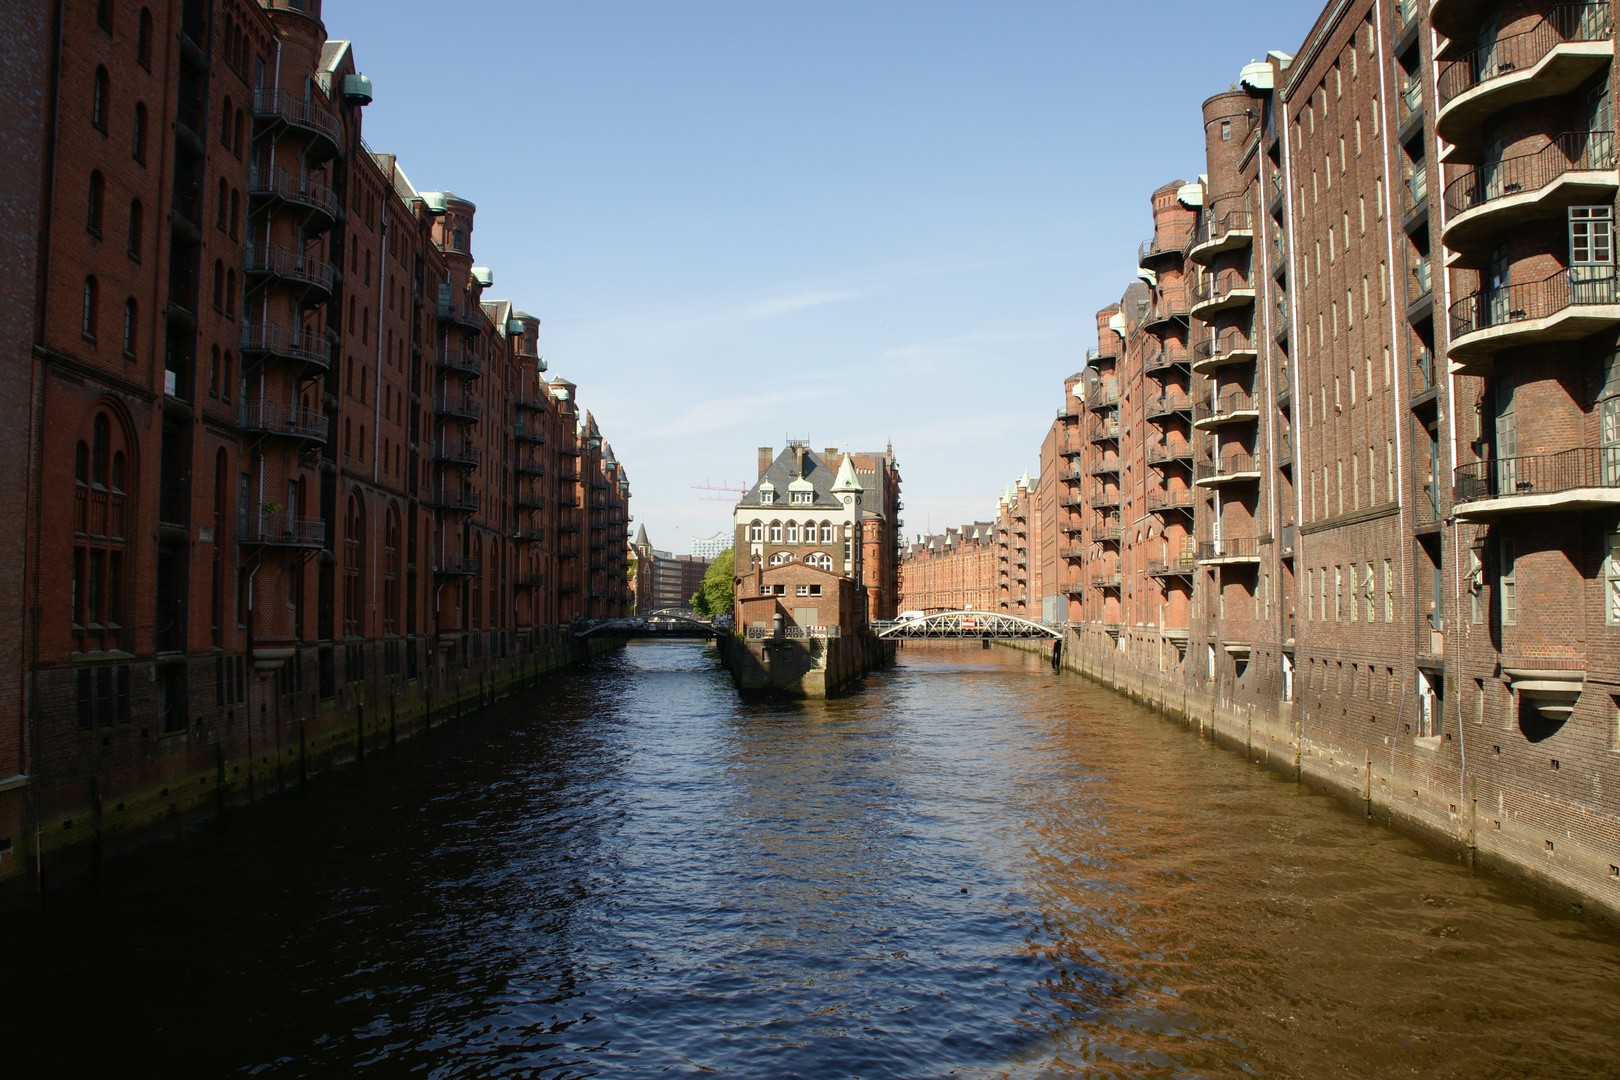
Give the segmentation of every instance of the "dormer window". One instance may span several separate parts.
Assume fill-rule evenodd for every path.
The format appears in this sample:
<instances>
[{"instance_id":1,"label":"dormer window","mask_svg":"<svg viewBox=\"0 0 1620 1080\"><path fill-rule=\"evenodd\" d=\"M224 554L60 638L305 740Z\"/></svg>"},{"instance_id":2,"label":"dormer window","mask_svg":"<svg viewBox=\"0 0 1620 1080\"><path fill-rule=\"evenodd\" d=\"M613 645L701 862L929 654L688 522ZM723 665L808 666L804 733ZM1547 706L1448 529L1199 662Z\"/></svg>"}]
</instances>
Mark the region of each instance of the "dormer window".
<instances>
[{"instance_id":1,"label":"dormer window","mask_svg":"<svg viewBox=\"0 0 1620 1080\"><path fill-rule=\"evenodd\" d=\"M773 505L775 501L775 492L768 490L761 490L760 495L760 501L761 505Z\"/></svg>"},{"instance_id":2,"label":"dormer window","mask_svg":"<svg viewBox=\"0 0 1620 1080\"><path fill-rule=\"evenodd\" d=\"M809 505L813 504L814 492L793 492L791 495L791 502L796 505Z\"/></svg>"}]
</instances>

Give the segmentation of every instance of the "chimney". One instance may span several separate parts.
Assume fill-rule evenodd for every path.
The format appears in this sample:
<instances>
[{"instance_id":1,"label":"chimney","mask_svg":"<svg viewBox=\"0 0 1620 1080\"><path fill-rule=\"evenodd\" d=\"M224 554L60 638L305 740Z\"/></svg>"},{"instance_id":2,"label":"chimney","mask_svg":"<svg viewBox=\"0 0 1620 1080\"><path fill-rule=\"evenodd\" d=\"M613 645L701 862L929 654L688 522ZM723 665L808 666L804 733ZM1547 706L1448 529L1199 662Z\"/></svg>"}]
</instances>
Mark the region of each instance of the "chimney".
<instances>
[{"instance_id":1,"label":"chimney","mask_svg":"<svg viewBox=\"0 0 1620 1080\"><path fill-rule=\"evenodd\" d=\"M824 458L830 465L838 456L838 452L836 447L827 447L824 451Z\"/></svg>"},{"instance_id":2,"label":"chimney","mask_svg":"<svg viewBox=\"0 0 1620 1080\"><path fill-rule=\"evenodd\" d=\"M804 473L804 459L806 451L806 447L801 443L794 446L794 450L796 463L796 476L803 477Z\"/></svg>"},{"instance_id":3,"label":"chimney","mask_svg":"<svg viewBox=\"0 0 1620 1080\"><path fill-rule=\"evenodd\" d=\"M758 451L758 467L759 477L763 478L774 459L773 448L768 447L760 447Z\"/></svg>"}]
</instances>

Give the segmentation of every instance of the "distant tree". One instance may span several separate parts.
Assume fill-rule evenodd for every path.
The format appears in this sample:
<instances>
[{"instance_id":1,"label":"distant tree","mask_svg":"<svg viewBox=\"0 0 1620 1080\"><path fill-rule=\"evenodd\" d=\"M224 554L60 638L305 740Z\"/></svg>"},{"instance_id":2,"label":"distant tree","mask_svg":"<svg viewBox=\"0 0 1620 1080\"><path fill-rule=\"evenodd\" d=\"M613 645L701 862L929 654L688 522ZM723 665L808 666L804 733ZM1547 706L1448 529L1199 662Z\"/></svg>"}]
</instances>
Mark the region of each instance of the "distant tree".
<instances>
[{"instance_id":1,"label":"distant tree","mask_svg":"<svg viewBox=\"0 0 1620 1080\"><path fill-rule=\"evenodd\" d=\"M727 550L719 555L706 571L699 590L692 596L692 606L700 616L712 617L731 612L734 604L734 568L733 551Z\"/></svg>"}]
</instances>

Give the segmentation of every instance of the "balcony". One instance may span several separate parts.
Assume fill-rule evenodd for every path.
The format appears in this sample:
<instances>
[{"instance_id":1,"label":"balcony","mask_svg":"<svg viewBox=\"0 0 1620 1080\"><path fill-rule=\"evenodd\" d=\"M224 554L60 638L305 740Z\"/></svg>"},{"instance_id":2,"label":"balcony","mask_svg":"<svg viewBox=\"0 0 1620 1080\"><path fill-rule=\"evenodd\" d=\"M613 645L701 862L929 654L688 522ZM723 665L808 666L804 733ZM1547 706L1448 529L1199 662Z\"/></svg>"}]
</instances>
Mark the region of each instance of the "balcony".
<instances>
[{"instance_id":1,"label":"balcony","mask_svg":"<svg viewBox=\"0 0 1620 1080\"><path fill-rule=\"evenodd\" d=\"M329 187L307 175L302 175L277 166L250 166L248 173L248 192L250 200L261 202L284 203L305 210L308 214L303 224L304 236L314 235L330 227L337 217L339 210L339 200Z\"/></svg>"},{"instance_id":2,"label":"balcony","mask_svg":"<svg viewBox=\"0 0 1620 1080\"><path fill-rule=\"evenodd\" d=\"M1191 288L1191 316L1206 321L1219 311L1243 305L1253 305L1255 290L1253 283L1246 275L1229 269L1218 274L1206 276Z\"/></svg>"},{"instance_id":3,"label":"balcony","mask_svg":"<svg viewBox=\"0 0 1620 1080\"><path fill-rule=\"evenodd\" d=\"M481 417L482 411L481 403L471 398L462 397L440 396L434 400L433 410L436 416L453 418L476 423Z\"/></svg>"},{"instance_id":4,"label":"balcony","mask_svg":"<svg viewBox=\"0 0 1620 1080\"><path fill-rule=\"evenodd\" d=\"M1084 444L1066 439L1061 444L1059 448L1059 452L1062 456L1070 458L1080 456L1084 451Z\"/></svg>"},{"instance_id":5,"label":"balcony","mask_svg":"<svg viewBox=\"0 0 1620 1080\"><path fill-rule=\"evenodd\" d=\"M466 332L477 333L483 329L485 321L481 307L473 303L461 303L451 299L441 298L437 303L436 315L440 322L456 325Z\"/></svg>"},{"instance_id":6,"label":"balcony","mask_svg":"<svg viewBox=\"0 0 1620 1080\"><path fill-rule=\"evenodd\" d=\"M1196 561L1199 565L1257 564L1260 560L1259 553L1259 540L1255 537L1234 537L1217 540L1197 542Z\"/></svg>"},{"instance_id":7,"label":"balcony","mask_svg":"<svg viewBox=\"0 0 1620 1080\"><path fill-rule=\"evenodd\" d=\"M530 476L544 476L546 471L543 461L537 458L524 456L518 458L514 463L515 472L519 475Z\"/></svg>"},{"instance_id":8,"label":"balcony","mask_svg":"<svg viewBox=\"0 0 1620 1080\"><path fill-rule=\"evenodd\" d=\"M1083 594L1084 589L1080 579L1067 579L1062 586L1062 590L1066 596L1078 596Z\"/></svg>"},{"instance_id":9,"label":"balcony","mask_svg":"<svg viewBox=\"0 0 1620 1080\"><path fill-rule=\"evenodd\" d=\"M1158 513L1182 512L1191 515L1194 511L1193 492L1185 490L1150 493L1148 497L1148 504L1151 512Z\"/></svg>"},{"instance_id":10,"label":"balcony","mask_svg":"<svg viewBox=\"0 0 1620 1080\"><path fill-rule=\"evenodd\" d=\"M1614 55L1613 28L1610 3L1558 5L1524 31L1497 39L1442 67L1438 81L1440 107L1436 119L1437 135L1454 144L1447 159L1468 161L1482 158L1488 121L1504 109L1527 101L1570 94L1611 62ZM1460 4L1434 4L1445 13ZM1478 26L1464 26L1465 38ZM1431 15L1438 30L1442 21Z\"/></svg>"},{"instance_id":11,"label":"balcony","mask_svg":"<svg viewBox=\"0 0 1620 1080\"><path fill-rule=\"evenodd\" d=\"M1481 256L1502 231L1528 221L1562 218L1570 205L1613 204L1618 185L1613 131L1563 133L1539 151L1502 160L1491 165L1470 167L1446 186L1447 219L1443 235L1446 246L1465 255Z\"/></svg>"},{"instance_id":12,"label":"balcony","mask_svg":"<svg viewBox=\"0 0 1620 1080\"><path fill-rule=\"evenodd\" d=\"M1086 355L1086 365L1095 368L1100 362L1117 362L1119 358L1117 346L1111 345L1106 348L1098 347L1088 349Z\"/></svg>"},{"instance_id":13,"label":"balcony","mask_svg":"<svg viewBox=\"0 0 1620 1080\"><path fill-rule=\"evenodd\" d=\"M244 271L248 276L275 279L304 288L304 307L326 300L333 290L334 270L330 264L306 253L277 246L248 244L244 248Z\"/></svg>"},{"instance_id":14,"label":"balcony","mask_svg":"<svg viewBox=\"0 0 1620 1080\"><path fill-rule=\"evenodd\" d=\"M279 359L326 371L329 365L330 346L324 337L311 330L270 325L244 320L240 345L243 355Z\"/></svg>"},{"instance_id":15,"label":"balcony","mask_svg":"<svg viewBox=\"0 0 1620 1080\"><path fill-rule=\"evenodd\" d=\"M435 555L433 562L433 572L438 575L453 576L476 576L479 571L479 560L475 558L453 556Z\"/></svg>"},{"instance_id":16,"label":"balcony","mask_svg":"<svg viewBox=\"0 0 1620 1080\"><path fill-rule=\"evenodd\" d=\"M433 449L433 459L438 464L457 467L477 467L481 458L480 448L469 443L440 443Z\"/></svg>"},{"instance_id":17,"label":"balcony","mask_svg":"<svg viewBox=\"0 0 1620 1080\"><path fill-rule=\"evenodd\" d=\"M435 366L438 371L450 374L459 374L468 378L476 378L482 375L481 359L471 352L447 346L435 353Z\"/></svg>"},{"instance_id":18,"label":"balcony","mask_svg":"<svg viewBox=\"0 0 1620 1080\"><path fill-rule=\"evenodd\" d=\"M543 395L523 393L519 393L515 398L516 407L523 410L546 411L550 404L549 399Z\"/></svg>"},{"instance_id":19,"label":"balcony","mask_svg":"<svg viewBox=\"0 0 1620 1080\"><path fill-rule=\"evenodd\" d=\"M1149 465L1158 466L1175 463L1190 464L1193 456L1191 443L1184 440L1173 440L1161 446L1154 446L1149 449L1147 458Z\"/></svg>"},{"instance_id":20,"label":"balcony","mask_svg":"<svg viewBox=\"0 0 1620 1080\"><path fill-rule=\"evenodd\" d=\"M1056 418L1060 421L1072 421L1077 419L1079 415L1078 405L1074 404L1067 404L1071 400L1065 395L1065 405L1059 406L1056 410Z\"/></svg>"},{"instance_id":21,"label":"balcony","mask_svg":"<svg viewBox=\"0 0 1620 1080\"><path fill-rule=\"evenodd\" d=\"M1172 340L1163 342L1151 338L1146 344L1144 352L1143 367L1144 374L1153 375L1174 370L1187 363L1188 358L1185 350Z\"/></svg>"},{"instance_id":22,"label":"balcony","mask_svg":"<svg viewBox=\"0 0 1620 1080\"><path fill-rule=\"evenodd\" d=\"M1620 323L1620 293L1613 265L1568 267L1541 281L1479 291L1452 303L1449 314L1452 340L1449 353L1455 372L1473 375L1490 375L1490 362L1497 351L1515 347L1581 339Z\"/></svg>"},{"instance_id":23,"label":"balcony","mask_svg":"<svg viewBox=\"0 0 1620 1080\"><path fill-rule=\"evenodd\" d=\"M1163 558L1149 559L1147 565L1147 572L1150 577L1162 578L1176 576L1192 576L1196 567L1196 550L1192 540L1185 540L1179 551Z\"/></svg>"},{"instance_id":24,"label":"balcony","mask_svg":"<svg viewBox=\"0 0 1620 1080\"><path fill-rule=\"evenodd\" d=\"M1171 394L1167 392L1154 399L1150 399L1145 406L1145 415L1147 419L1152 420L1184 414L1191 414L1191 402L1184 393Z\"/></svg>"},{"instance_id":25,"label":"balcony","mask_svg":"<svg viewBox=\"0 0 1620 1080\"><path fill-rule=\"evenodd\" d=\"M1230 391L1218 398L1206 398L1194 405L1193 425L1204 431L1228 424L1257 421L1259 416L1257 404L1251 394L1238 391Z\"/></svg>"},{"instance_id":26,"label":"balcony","mask_svg":"<svg viewBox=\"0 0 1620 1080\"><path fill-rule=\"evenodd\" d=\"M1093 418L1088 428L1088 440L1094 443L1119 439L1120 427L1117 418Z\"/></svg>"},{"instance_id":27,"label":"balcony","mask_svg":"<svg viewBox=\"0 0 1620 1080\"><path fill-rule=\"evenodd\" d=\"M240 545L312 549L324 549L326 539L326 528L323 519L296 516L271 504L262 504L257 514L246 508L237 517L237 540Z\"/></svg>"},{"instance_id":28,"label":"balcony","mask_svg":"<svg viewBox=\"0 0 1620 1080\"><path fill-rule=\"evenodd\" d=\"M1162 333L1165 324L1174 321L1186 321L1190 309L1185 287L1168 287L1154 300L1142 324L1145 331L1152 333Z\"/></svg>"},{"instance_id":29,"label":"balcony","mask_svg":"<svg viewBox=\"0 0 1620 1080\"><path fill-rule=\"evenodd\" d=\"M1123 574L1117 569L1110 572L1092 575L1091 584L1093 588L1108 589L1118 589L1122 584Z\"/></svg>"},{"instance_id":30,"label":"balcony","mask_svg":"<svg viewBox=\"0 0 1620 1080\"><path fill-rule=\"evenodd\" d=\"M1489 520L1513 513L1554 513L1615 507L1620 504L1620 446L1603 447L1579 447L1557 453L1479 461L1459 467L1454 474L1454 516L1464 520Z\"/></svg>"},{"instance_id":31,"label":"balcony","mask_svg":"<svg viewBox=\"0 0 1620 1080\"><path fill-rule=\"evenodd\" d=\"M1119 393L1117 384L1111 383L1104 383L1090 390L1086 396L1086 403L1088 408L1095 411L1117 408L1119 400Z\"/></svg>"},{"instance_id":32,"label":"balcony","mask_svg":"<svg viewBox=\"0 0 1620 1080\"><path fill-rule=\"evenodd\" d=\"M542 493L528 492L520 492L515 499L515 505L521 511L532 511L543 510L545 506L545 497Z\"/></svg>"},{"instance_id":33,"label":"balcony","mask_svg":"<svg viewBox=\"0 0 1620 1080\"><path fill-rule=\"evenodd\" d=\"M545 587L545 574L537 572L529 572L527 573L519 573L514 579L514 586L518 589L531 589Z\"/></svg>"},{"instance_id":34,"label":"balcony","mask_svg":"<svg viewBox=\"0 0 1620 1080\"><path fill-rule=\"evenodd\" d=\"M1187 226L1169 226L1141 244L1138 250L1139 266L1149 266L1151 261L1166 255L1182 256L1193 231Z\"/></svg>"},{"instance_id":35,"label":"balcony","mask_svg":"<svg viewBox=\"0 0 1620 1080\"><path fill-rule=\"evenodd\" d=\"M471 489L447 487L441 487L436 490L429 490L426 500L429 504L443 511L477 513L480 504L479 494Z\"/></svg>"},{"instance_id":36,"label":"balcony","mask_svg":"<svg viewBox=\"0 0 1620 1080\"><path fill-rule=\"evenodd\" d=\"M1195 343L1192 348L1192 367L1195 372L1206 373L1231 364L1254 362L1257 356L1256 345L1245 335L1235 330L1229 330L1209 339Z\"/></svg>"},{"instance_id":37,"label":"balcony","mask_svg":"<svg viewBox=\"0 0 1620 1080\"><path fill-rule=\"evenodd\" d=\"M517 441L525 443L543 444L545 440L544 426L539 423L528 423L521 413L514 426L514 435Z\"/></svg>"},{"instance_id":38,"label":"balcony","mask_svg":"<svg viewBox=\"0 0 1620 1080\"><path fill-rule=\"evenodd\" d=\"M239 408L238 423L246 432L256 435L286 437L323 445L328 440L330 423L328 417L315 410L274 403L254 402L243 402Z\"/></svg>"},{"instance_id":39,"label":"balcony","mask_svg":"<svg viewBox=\"0 0 1620 1080\"><path fill-rule=\"evenodd\" d=\"M1091 495L1087 502L1093 509L1111 509L1120 507L1121 497L1119 490L1104 490Z\"/></svg>"},{"instance_id":40,"label":"balcony","mask_svg":"<svg viewBox=\"0 0 1620 1080\"><path fill-rule=\"evenodd\" d=\"M309 100L299 99L286 89L258 89L253 92L253 114L258 126L264 129L287 128L298 131L311 139L305 155L312 161L325 161L336 153L341 142L341 128L337 119L328 109L323 95L311 94Z\"/></svg>"},{"instance_id":41,"label":"balcony","mask_svg":"<svg viewBox=\"0 0 1620 1080\"><path fill-rule=\"evenodd\" d=\"M1209 265L1217 254L1246 247L1252 243L1253 233L1253 215L1247 211L1233 211L1214 221L1207 222L1192 241L1186 252L1186 258L1202 265Z\"/></svg>"},{"instance_id":42,"label":"balcony","mask_svg":"<svg viewBox=\"0 0 1620 1080\"><path fill-rule=\"evenodd\" d=\"M1101 476L1108 475L1117 476L1121 469L1121 461L1117 458L1101 460L1092 464L1087 473L1092 476Z\"/></svg>"},{"instance_id":43,"label":"balcony","mask_svg":"<svg viewBox=\"0 0 1620 1080\"><path fill-rule=\"evenodd\" d=\"M1200 461L1195 465L1195 486L1211 487L1229 483L1255 481L1260 478L1259 464L1250 454L1231 454L1215 460Z\"/></svg>"}]
</instances>

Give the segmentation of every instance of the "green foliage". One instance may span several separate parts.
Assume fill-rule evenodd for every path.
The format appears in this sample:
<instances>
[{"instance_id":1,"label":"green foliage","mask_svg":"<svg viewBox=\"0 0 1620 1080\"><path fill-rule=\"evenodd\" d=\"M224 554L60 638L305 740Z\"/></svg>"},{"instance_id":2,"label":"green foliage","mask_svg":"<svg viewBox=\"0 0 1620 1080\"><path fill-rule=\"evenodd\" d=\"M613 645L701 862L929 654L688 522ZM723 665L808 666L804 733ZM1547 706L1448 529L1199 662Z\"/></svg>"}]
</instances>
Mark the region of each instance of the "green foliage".
<instances>
[{"instance_id":1,"label":"green foliage","mask_svg":"<svg viewBox=\"0 0 1620 1080\"><path fill-rule=\"evenodd\" d=\"M692 606L700 616L712 617L731 612L734 604L734 568L733 551L727 550L717 557L705 573L700 589L692 598Z\"/></svg>"}]
</instances>

